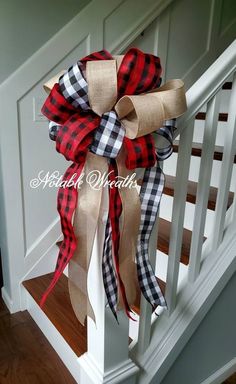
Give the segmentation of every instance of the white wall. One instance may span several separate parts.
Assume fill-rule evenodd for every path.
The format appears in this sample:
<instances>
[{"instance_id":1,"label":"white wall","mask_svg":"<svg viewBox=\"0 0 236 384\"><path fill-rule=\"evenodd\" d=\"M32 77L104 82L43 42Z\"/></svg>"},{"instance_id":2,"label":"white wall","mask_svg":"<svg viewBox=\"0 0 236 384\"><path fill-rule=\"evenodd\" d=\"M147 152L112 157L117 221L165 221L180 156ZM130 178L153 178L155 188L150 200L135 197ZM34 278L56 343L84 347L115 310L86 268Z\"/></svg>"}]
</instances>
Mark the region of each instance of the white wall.
<instances>
[{"instance_id":1,"label":"white wall","mask_svg":"<svg viewBox=\"0 0 236 384\"><path fill-rule=\"evenodd\" d=\"M29 57L36 51L82 9L90 0L27 0L0 0L0 83L14 71Z\"/></svg>"},{"instance_id":2,"label":"white wall","mask_svg":"<svg viewBox=\"0 0 236 384\"><path fill-rule=\"evenodd\" d=\"M236 274L234 274L223 291L218 298L192 337L178 357L161 383L162 384L199 384L218 370L231 360L236 357L236 333L235 329L236 309L235 303L236 281ZM151 384L155 384L156 382L154 377Z\"/></svg>"}]
</instances>

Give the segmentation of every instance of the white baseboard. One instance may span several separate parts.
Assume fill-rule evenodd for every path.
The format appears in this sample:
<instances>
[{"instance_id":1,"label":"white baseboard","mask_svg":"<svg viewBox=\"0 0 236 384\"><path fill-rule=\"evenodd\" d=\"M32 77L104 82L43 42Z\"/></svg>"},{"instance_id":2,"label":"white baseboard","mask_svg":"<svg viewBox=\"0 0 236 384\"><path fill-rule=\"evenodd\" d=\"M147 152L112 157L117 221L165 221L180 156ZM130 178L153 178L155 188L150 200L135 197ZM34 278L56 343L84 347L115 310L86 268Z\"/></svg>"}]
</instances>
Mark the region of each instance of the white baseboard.
<instances>
[{"instance_id":1,"label":"white baseboard","mask_svg":"<svg viewBox=\"0 0 236 384\"><path fill-rule=\"evenodd\" d=\"M8 293L5 288L6 287L2 287L1 292L2 298L5 304L10 312L10 313L14 313L15 312L13 307L13 302L10 297Z\"/></svg>"},{"instance_id":2,"label":"white baseboard","mask_svg":"<svg viewBox=\"0 0 236 384\"><path fill-rule=\"evenodd\" d=\"M209 377L202 382L201 384L220 384L234 373L236 372L236 357L235 357L222 367L215 372Z\"/></svg>"},{"instance_id":3,"label":"white baseboard","mask_svg":"<svg viewBox=\"0 0 236 384\"><path fill-rule=\"evenodd\" d=\"M136 381L135 377L139 370L139 369L134 363L131 359L129 359L123 363L113 369L106 372L101 372L95 361L87 353L80 357L79 363L81 368L81 383L92 384L116 384L120 383L125 384L134 384Z\"/></svg>"}]
</instances>

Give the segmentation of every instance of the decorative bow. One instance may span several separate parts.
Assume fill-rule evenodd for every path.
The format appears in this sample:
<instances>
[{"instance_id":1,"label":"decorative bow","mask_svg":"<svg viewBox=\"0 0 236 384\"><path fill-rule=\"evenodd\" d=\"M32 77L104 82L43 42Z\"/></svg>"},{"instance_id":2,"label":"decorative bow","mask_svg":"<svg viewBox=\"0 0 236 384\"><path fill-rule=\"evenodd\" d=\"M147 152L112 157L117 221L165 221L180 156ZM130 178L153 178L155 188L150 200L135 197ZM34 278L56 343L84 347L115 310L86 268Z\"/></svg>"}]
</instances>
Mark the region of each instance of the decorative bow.
<instances>
[{"instance_id":1,"label":"decorative bow","mask_svg":"<svg viewBox=\"0 0 236 384\"><path fill-rule=\"evenodd\" d=\"M153 307L166 304L150 263L148 253L149 239L156 217L164 184L164 176L157 161L167 158L172 152L173 119L181 115L186 110L186 103L182 80L173 80L166 83L163 87L159 88L161 81L161 67L159 58L134 48L128 51L124 57L113 57L106 51L97 52L85 57L58 77L53 79L44 86L50 93L42 109L42 113L50 120L49 129L51 139L56 141L56 150L73 162L64 175L63 181L69 181L76 173L75 183L83 172L88 175L90 171L108 172L110 182L114 181L118 175L125 178L136 168L145 168L140 197L135 189L114 187L109 189L109 212L106 225L104 246L102 260L102 272L105 290L109 306L116 318L118 305L124 308L129 317L131 311L130 307L135 301L139 288ZM87 293L87 276L97 224L99 220L102 190L93 190L85 183L79 191L73 187L60 188L58 192L58 209L61 219L61 225L64 238L60 247L59 255L53 280L41 299L41 306L69 262L69 287L72 304L79 320L83 324L87 314L95 320L94 313ZM152 131L166 139L167 146L156 151Z\"/></svg>"}]
</instances>

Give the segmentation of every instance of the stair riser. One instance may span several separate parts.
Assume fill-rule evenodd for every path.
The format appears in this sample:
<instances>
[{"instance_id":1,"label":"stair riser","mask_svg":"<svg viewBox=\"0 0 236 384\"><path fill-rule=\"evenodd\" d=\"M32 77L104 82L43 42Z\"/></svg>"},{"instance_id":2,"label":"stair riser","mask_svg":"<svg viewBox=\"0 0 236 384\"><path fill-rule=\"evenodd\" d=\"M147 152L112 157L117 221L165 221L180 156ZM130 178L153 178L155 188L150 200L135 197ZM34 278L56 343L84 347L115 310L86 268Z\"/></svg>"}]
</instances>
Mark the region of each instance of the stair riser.
<instances>
[{"instance_id":1,"label":"stair riser","mask_svg":"<svg viewBox=\"0 0 236 384\"><path fill-rule=\"evenodd\" d=\"M201 158L196 156L192 156L191 158L189 176L189 180L193 181L198 182L199 171L200 167ZM171 157L164 162L164 173L175 177L176 171L177 157L177 153L173 153ZM213 163L211 179L211 186L218 188L220 175L221 167L222 162L220 161L214 160ZM232 182L231 180L230 190L234 192L235 184L234 186L234 181L236 178L236 164L234 164L233 169Z\"/></svg>"},{"instance_id":2,"label":"stair riser","mask_svg":"<svg viewBox=\"0 0 236 384\"><path fill-rule=\"evenodd\" d=\"M229 103L231 91L231 89L222 89L220 92L220 103L219 112L222 113L228 113ZM201 112L206 112L206 105L205 105L201 108ZM232 84L231 85L232 87Z\"/></svg>"},{"instance_id":3,"label":"stair riser","mask_svg":"<svg viewBox=\"0 0 236 384\"><path fill-rule=\"evenodd\" d=\"M195 127L194 131L193 142L200 142L200 144L203 140L203 136L204 132L205 121L203 120L195 120ZM218 124L217 129L216 140L215 144L221 146L223 145L226 133L227 133L227 122L225 122L219 121Z\"/></svg>"},{"instance_id":4,"label":"stair riser","mask_svg":"<svg viewBox=\"0 0 236 384\"><path fill-rule=\"evenodd\" d=\"M173 197L165 195L163 195L162 198L160 208L160 217L161 217L171 222L172 214ZM186 202L185 212L184 227L185 228L191 230L192 230L194 217L195 205L190 203ZM206 222L204 235L207 237L209 236L214 220L214 211L210 210L207 210L207 213Z\"/></svg>"}]
</instances>

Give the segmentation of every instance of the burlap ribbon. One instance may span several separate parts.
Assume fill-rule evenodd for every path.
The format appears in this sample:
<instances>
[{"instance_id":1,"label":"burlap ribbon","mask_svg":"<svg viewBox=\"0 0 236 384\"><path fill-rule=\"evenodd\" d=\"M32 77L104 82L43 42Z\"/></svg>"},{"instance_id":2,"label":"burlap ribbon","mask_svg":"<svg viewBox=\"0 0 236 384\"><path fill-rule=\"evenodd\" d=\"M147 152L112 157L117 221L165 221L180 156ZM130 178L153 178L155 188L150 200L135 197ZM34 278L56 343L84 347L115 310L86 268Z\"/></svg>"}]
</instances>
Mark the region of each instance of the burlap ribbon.
<instances>
[{"instance_id":1,"label":"burlap ribbon","mask_svg":"<svg viewBox=\"0 0 236 384\"><path fill-rule=\"evenodd\" d=\"M183 82L179 80L170 80L163 86L145 94L124 96L117 101L117 72L123 56L117 56L112 60L88 61L86 67L86 78L88 85L88 98L91 109L99 116L112 110L116 111L118 118L125 129L125 136L132 139L152 133L163 126L163 121L178 117L186 111L186 102ZM74 229L78 242L73 258L69 261L69 288L72 305L79 320L83 325L87 314L95 320L95 315L88 296L87 283L87 277L90 263L91 253L100 213L103 188L93 189L85 181L79 191L79 197L74 217ZM120 232L119 265L119 272L124 285L128 304L132 305L136 299L136 295L139 290L136 264L135 259L140 220L140 199L137 189L127 187L123 187L119 190L122 203L122 216ZM108 168L106 159L88 152L83 172L85 176L95 170L104 173ZM131 175L132 171L127 169L125 165L125 152L122 146L116 159L119 176L124 177ZM45 90L49 93L55 83L57 83L63 71L44 85ZM119 307L123 307L122 296L118 296Z\"/></svg>"}]
</instances>

